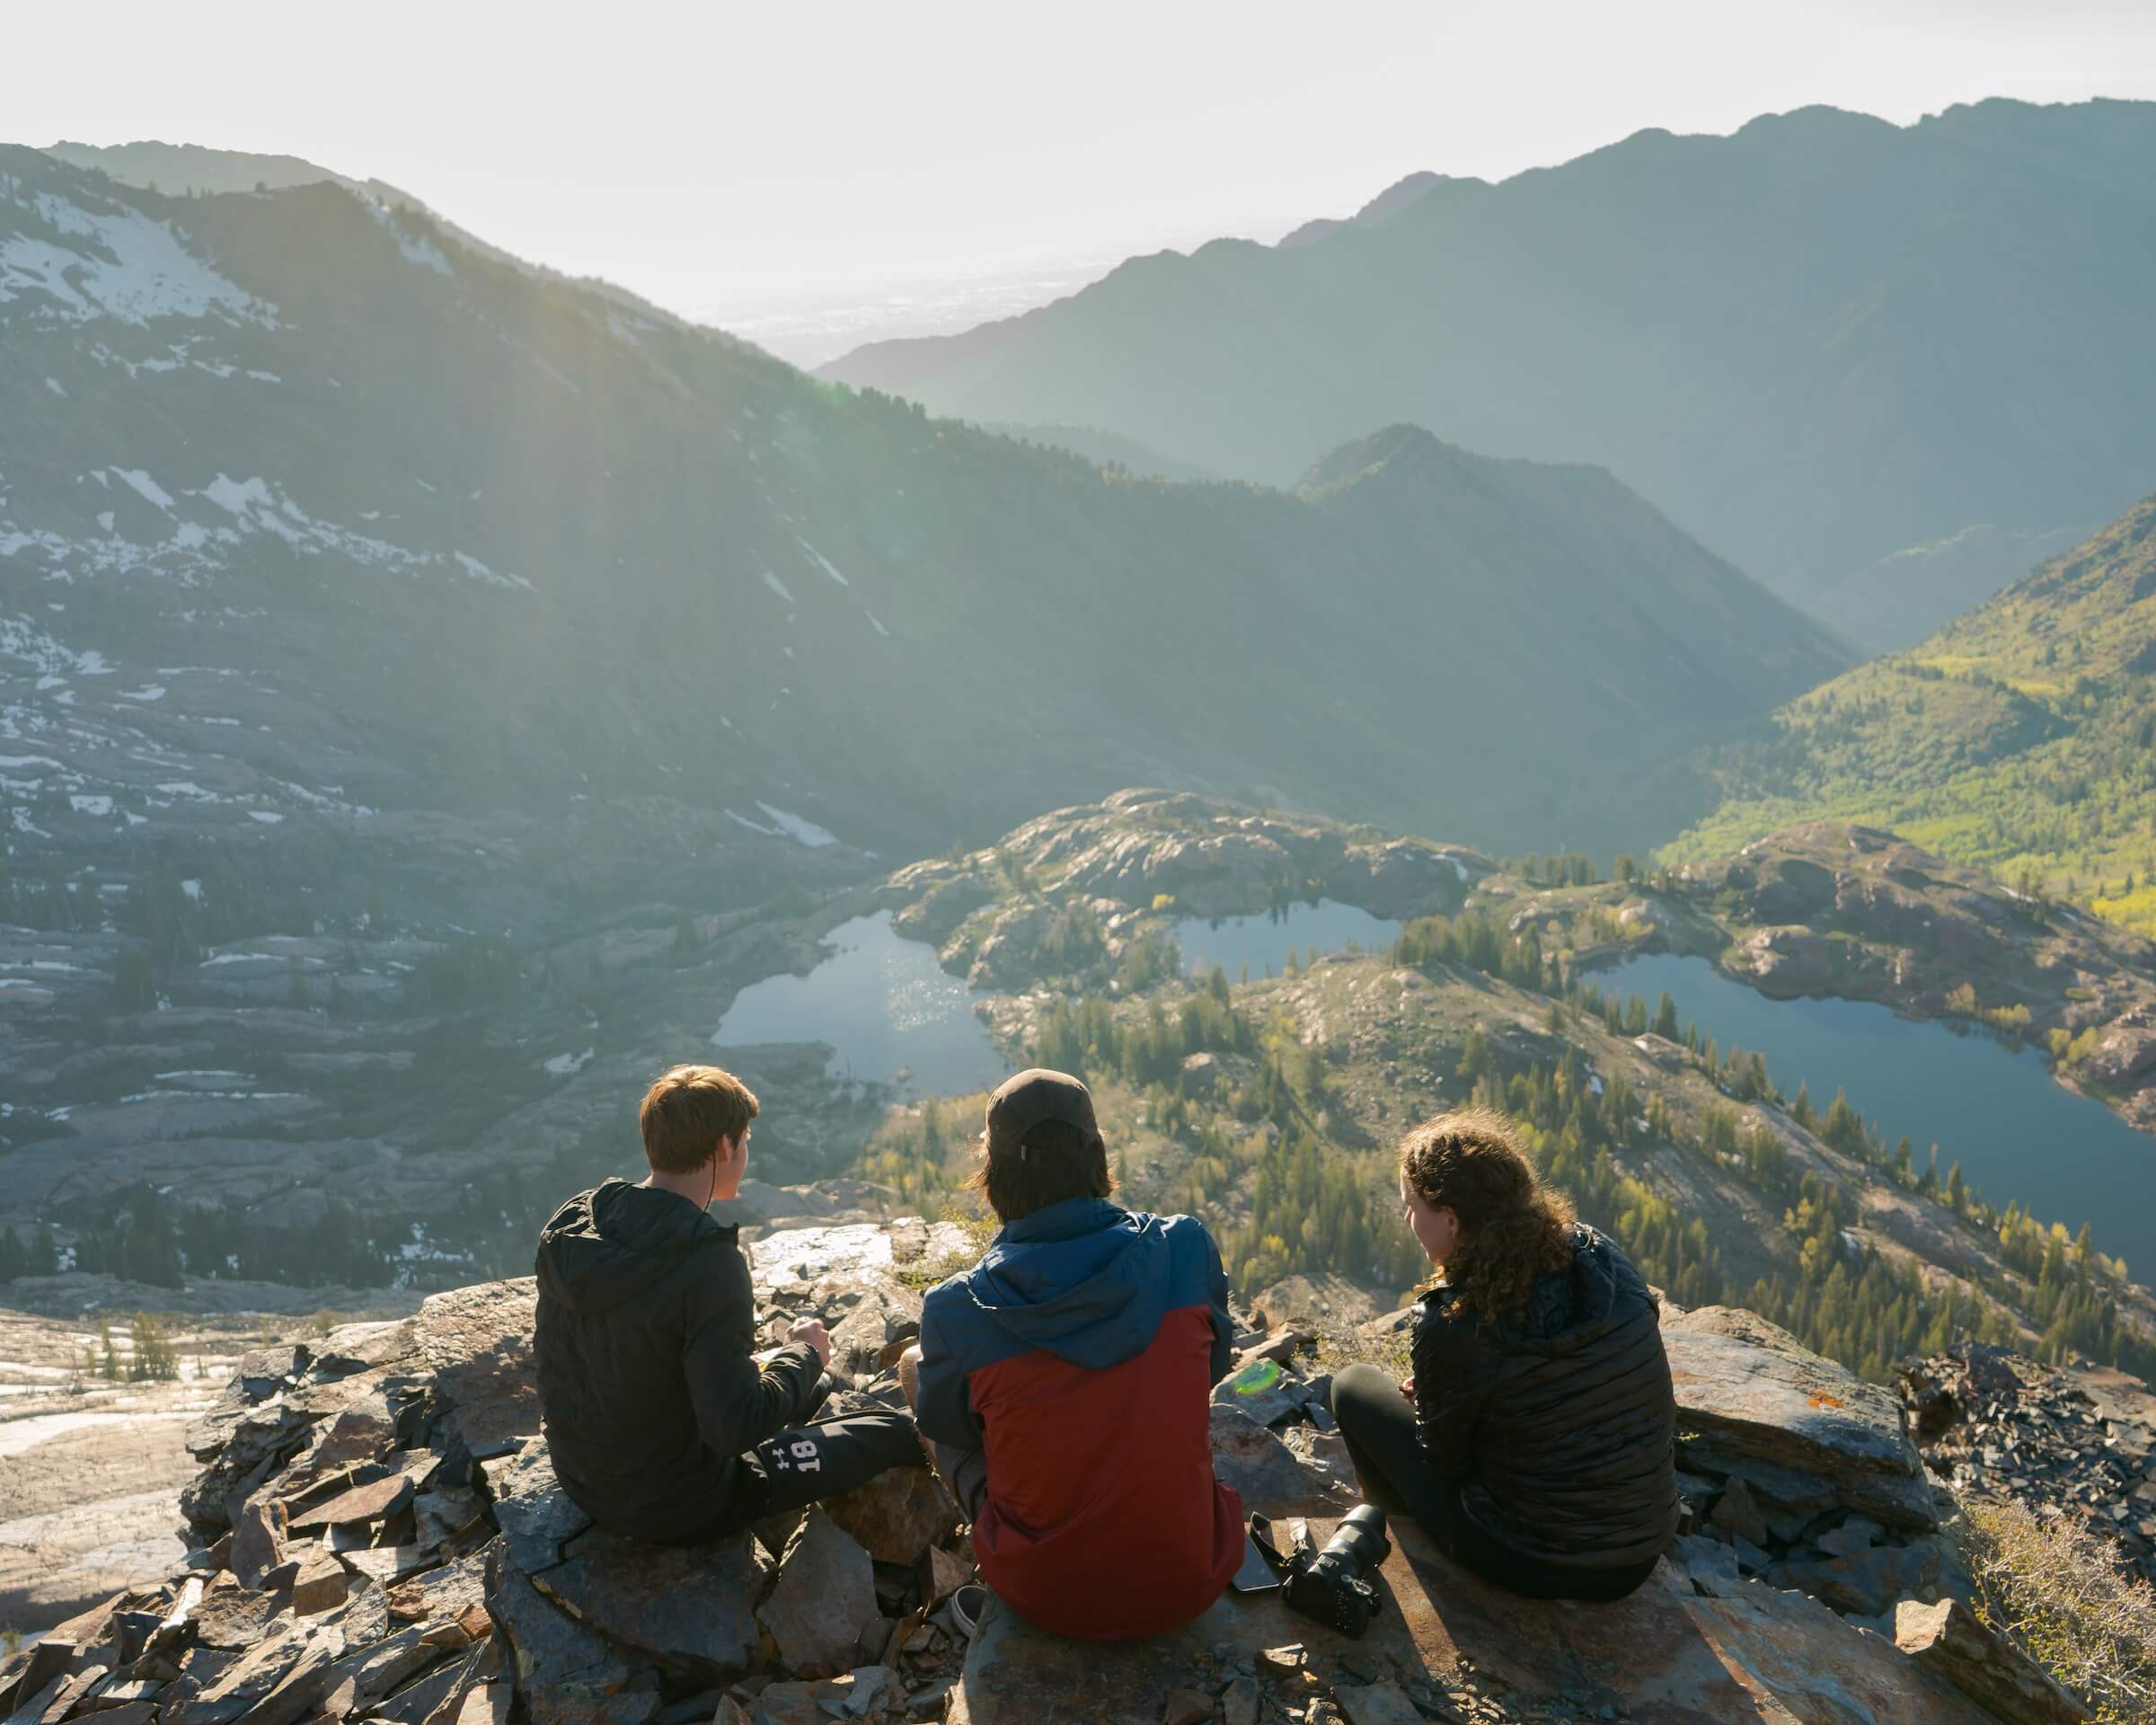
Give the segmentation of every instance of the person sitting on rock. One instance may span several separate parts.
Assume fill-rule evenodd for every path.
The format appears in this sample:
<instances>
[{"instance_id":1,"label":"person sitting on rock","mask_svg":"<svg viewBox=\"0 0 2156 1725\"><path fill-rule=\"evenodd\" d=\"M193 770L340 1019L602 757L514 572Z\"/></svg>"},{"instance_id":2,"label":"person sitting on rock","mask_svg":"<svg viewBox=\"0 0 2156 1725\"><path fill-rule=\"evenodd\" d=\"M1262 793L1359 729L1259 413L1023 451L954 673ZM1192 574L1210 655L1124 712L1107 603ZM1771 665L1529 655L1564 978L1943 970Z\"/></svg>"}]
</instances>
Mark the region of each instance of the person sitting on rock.
<instances>
[{"instance_id":1,"label":"person sitting on rock","mask_svg":"<svg viewBox=\"0 0 2156 1725\"><path fill-rule=\"evenodd\" d=\"M1035 1068L1011 1078L991 1096L975 1180L1003 1226L981 1262L926 1295L918 1346L902 1359L901 1377L938 1465L972 1523L973 1547L982 1579L1024 1620L1052 1632L1092 1639L1137 1639L1173 1631L1204 1612L1222 1593L1243 1554L1241 1502L1215 1478L1209 1435L1210 1392L1232 1364L1233 1331L1216 1245L1197 1218L1129 1212L1109 1201L1114 1184L1087 1087L1069 1075Z\"/></svg>"},{"instance_id":2,"label":"person sitting on rock","mask_svg":"<svg viewBox=\"0 0 2156 1725\"><path fill-rule=\"evenodd\" d=\"M1412 1342L1413 1377L1397 1385L1374 1365L1350 1366L1333 1381L1332 1409L1367 1499L1389 1514L1410 1517L1446 1554L1490 1583L1525 1597L1606 1601L1624 1597L1644 1582L1675 1532L1674 1402L1655 1296L1615 1243L1575 1219L1564 1197L1542 1186L1505 1116L1479 1107L1441 1115L1409 1133L1400 1147L1399 1186L1408 1225L1439 1272L1424 1288Z\"/></svg>"},{"instance_id":3,"label":"person sitting on rock","mask_svg":"<svg viewBox=\"0 0 2156 1725\"><path fill-rule=\"evenodd\" d=\"M818 1319L793 1323L785 1345L760 1365L755 1357L755 1299L737 1229L707 1213L714 1200L733 1200L743 1177L756 1098L739 1079L715 1066L677 1066L650 1085L639 1117L649 1175L638 1184L614 1178L566 1201L543 1228L537 1252L536 1374L544 1427L555 1474L570 1499L603 1528L658 1543L690 1545L728 1535L764 1517L853 1490L888 1469L925 1461L913 1420L904 1412L875 1412L807 1424L829 1393L829 1340Z\"/></svg>"}]
</instances>

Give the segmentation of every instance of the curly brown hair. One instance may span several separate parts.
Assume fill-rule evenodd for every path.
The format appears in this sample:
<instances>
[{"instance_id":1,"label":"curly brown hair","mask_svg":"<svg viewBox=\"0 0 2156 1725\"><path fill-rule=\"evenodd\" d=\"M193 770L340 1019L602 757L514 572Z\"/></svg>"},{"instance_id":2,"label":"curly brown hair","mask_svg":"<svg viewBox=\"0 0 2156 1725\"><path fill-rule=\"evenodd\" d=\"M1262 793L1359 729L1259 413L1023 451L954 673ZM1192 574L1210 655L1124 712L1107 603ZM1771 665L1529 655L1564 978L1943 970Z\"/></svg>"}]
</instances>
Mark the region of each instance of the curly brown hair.
<instances>
[{"instance_id":1,"label":"curly brown hair","mask_svg":"<svg viewBox=\"0 0 2156 1725\"><path fill-rule=\"evenodd\" d=\"M1537 1278L1570 1263L1575 1212L1565 1195L1542 1186L1533 1164L1519 1146L1512 1121L1495 1110L1475 1107L1440 1114L1411 1130L1400 1146L1400 1172L1409 1186L1428 1206L1453 1208L1459 1220L1460 1236L1446 1263L1423 1288L1443 1286L1456 1291L1449 1311L1489 1319L1509 1316L1524 1308Z\"/></svg>"}]
</instances>

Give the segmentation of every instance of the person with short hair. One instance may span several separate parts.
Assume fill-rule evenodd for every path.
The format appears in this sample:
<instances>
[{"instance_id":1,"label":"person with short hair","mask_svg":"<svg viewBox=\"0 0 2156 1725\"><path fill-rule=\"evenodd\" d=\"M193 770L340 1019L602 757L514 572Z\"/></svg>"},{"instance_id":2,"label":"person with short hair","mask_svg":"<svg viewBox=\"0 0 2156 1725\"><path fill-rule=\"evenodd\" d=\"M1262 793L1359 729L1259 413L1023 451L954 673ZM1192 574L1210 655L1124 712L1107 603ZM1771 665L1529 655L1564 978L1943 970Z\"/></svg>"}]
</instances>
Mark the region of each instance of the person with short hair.
<instances>
[{"instance_id":1,"label":"person with short hair","mask_svg":"<svg viewBox=\"0 0 2156 1725\"><path fill-rule=\"evenodd\" d=\"M716 1066L685 1065L664 1074L645 1094L638 1117L649 1174L639 1183L612 1178L565 1202L542 1229L537 1253L536 1368L543 1418L555 1473L570 1498L603 1528L661 1544L693 1544L730 1535L764 1517L852 1490L888 1469L925 1461L912 1419L888 1411L808 1423L829 1393L829 1340L817 1319L793 1324L786 1345L760 1363L755 1357L755 1297L736 1225L708 1212L738 1194L758 1101L741 1080Z\"/></svg>"},{"instance_id":2,"label":"person with short hair","mask_svg":"<svg viewBox=\"0 0 2156 1725\"><path fill-rule=\"evenodd\" d=\"M1408 1515L1451 1557L1491 1583L1525 1597L1612 1601L1645 1581L1675 1533L1674 1399L1654 1295L1616 1244L1576 1219L1564 1196L1542 1185L1508 1119L1486 1108L1441 1114L1409 1133L1400 1147L1399 1183L1405 1220L1438 1272L1424 1287L1412 1344L1413 1377L1398 1384L1374 1365L1356 1364L1334 1378L1332 1409L1367 1499L1391 1515Z\"/></svg>"},{"instance_id":3,"label":"person with short hair","mask_svg":"<svg viewBox=\"0 0 2156 1725\"><path fill-rule=\"evenodd\" d=\"M973 1524L973 1547L982 1579L1026 1622L1065 1636L1117 1640L1162 1634L1195 1619L1220 1596L1243 1555L1241 1502L1215 1477L1209 1432L1211 1387L1231 1368L1233 1338L1224 1272L1213 1239L1197 1218L1129 1212L1109 1201L1115 1188L1087 1087L1069 1075L1036 1068L1012 1076L991 1096L975 1182L1003 1226L978 1264L926 1296L918 1347L902 1361L902 1377L937 1463Z\"/></svg>"}]
</instances>

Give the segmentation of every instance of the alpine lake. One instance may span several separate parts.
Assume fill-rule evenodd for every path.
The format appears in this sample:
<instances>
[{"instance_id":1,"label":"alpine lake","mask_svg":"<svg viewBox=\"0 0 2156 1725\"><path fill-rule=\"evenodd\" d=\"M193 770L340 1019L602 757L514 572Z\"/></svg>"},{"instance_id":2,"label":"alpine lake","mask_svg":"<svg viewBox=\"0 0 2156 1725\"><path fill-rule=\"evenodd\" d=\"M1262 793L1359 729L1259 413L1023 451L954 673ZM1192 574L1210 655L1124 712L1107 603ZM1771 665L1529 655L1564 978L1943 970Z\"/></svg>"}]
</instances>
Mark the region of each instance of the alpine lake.
<instances>
[{"instance_id":1,"label":"alpine lake","mask_svg":"<svg viewBox=\"0 0 2156 1725\"><path fill-rule=\"evenodd\" d=\"M2145 1273L2156 1267L2156 1141L2130 1127L2107 1108L2057 1084L2041 1053L1983 1027L1908 1020L1875 1003L1830 998L1773 999L1717 970L1704 959L1651 953L1588 977L1606 995L1643 996L1651 1011L1663 990L1673 996L1680 1022L1692 1021L1726 1053L1733 1046L1763 1054L1777 1088L1793 1097L1801 1083L1822 1115L1838 1087L1889 1146L1906 1132L1922 1169L1936 1146L1940 1178L1958 1161L1966 1181L1997 1207L2016 1199L2039 1220L2077 1229L2087 1220L2098 1247Z\"/></svg>"}]
</instances>

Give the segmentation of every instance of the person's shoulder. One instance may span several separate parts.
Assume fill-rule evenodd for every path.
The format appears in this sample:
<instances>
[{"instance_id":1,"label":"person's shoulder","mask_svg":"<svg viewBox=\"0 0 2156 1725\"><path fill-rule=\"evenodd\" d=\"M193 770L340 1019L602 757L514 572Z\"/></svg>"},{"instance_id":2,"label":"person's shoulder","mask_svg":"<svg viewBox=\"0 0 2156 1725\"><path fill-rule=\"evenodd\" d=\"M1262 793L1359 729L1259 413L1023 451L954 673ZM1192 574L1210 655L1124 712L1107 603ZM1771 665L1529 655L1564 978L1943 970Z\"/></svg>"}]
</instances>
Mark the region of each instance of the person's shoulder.
<instances>
[{"instance_id":1,"label":"person's shoulder","mask_svg":"<svg viewBox=\"0 0 2156 1725\"><path fill-rule=\"evenodd\" d=\"M1462 1303L1459 1290L1438 1282L1422 1288L1416 1300L1418 1309L1413 1326L1413 1336L1418 1340L1425 1338L1450 1340L1471 1336L1477 1328L1468 1309Z\"/></svg>"},{"instance_id":2,"label":"person's shoulder","mask_svg":"<svg viewBox=\"0 0 2156 1725\"><path fill-rule=\"evenodd\" d=\"M1142 1228L1149 1225L1157 1229L1173 1245L1193 1248L1214 1243L1211 1234L1203 1221L1195 1216L1181 1214L1162 1216L1145 1212L1132 1212L1131 1219Z\"/></svg>"},{"instance_id":3,"label":"person's shoulder","mask_svg":"<svg viewBox=\"0 0 2156 1725\"><path fill-rule=\"evenodd\" d=\"M977 1266L970 1265L956 1271L927 1290L923 1298L923 1321L924 1324L932 1317L942 1322L973 1313L978 1306L968 1287L968 1279Z\"/></svg>"}]
</instances>

